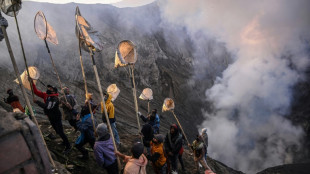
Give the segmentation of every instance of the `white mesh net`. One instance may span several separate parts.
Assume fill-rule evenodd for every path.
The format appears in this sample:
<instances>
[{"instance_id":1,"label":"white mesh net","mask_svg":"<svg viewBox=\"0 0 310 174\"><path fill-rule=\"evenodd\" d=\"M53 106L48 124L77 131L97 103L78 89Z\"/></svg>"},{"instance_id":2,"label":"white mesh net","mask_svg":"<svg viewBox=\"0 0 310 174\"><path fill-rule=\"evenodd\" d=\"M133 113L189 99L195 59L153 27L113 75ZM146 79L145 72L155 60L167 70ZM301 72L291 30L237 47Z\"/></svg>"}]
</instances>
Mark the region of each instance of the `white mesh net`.
<instances>
[{"instance_id":1,"label":"white mesh net","mask_svg":"<svg viewBox=\"0 0 310 174\"><path fill-rule=\"evenodd\" d=\"M40 76L40 74L39 70L35 67L30 67L28 68L30 76L33 80L34 84L35 82L35 85ZM27 71L26 69L20 76L23 85L26 89L31 90L30 81L29 83ZM18 79L16 79L15 82L19 84Z\"/></svg>"},{"instance_id":2,"label":"white mesh net","mask_svg":"<svg viewBox=\"0 0 310 174\"><path fill-rule=\"evenodd\" d=\"M49 23L47 22L45 17L43 13L44 12L39 11L36 15L35 17L34 24L35 31L37 35L40 39L45 40L45 39L50 42L56 45L58 44L58 40L56 34L56 33Z\"/></svg>"},{"instance_id":3,"label":"white mesh net","mask_svg":"<svg viewBox=\"0 0 310 174\"><path fill-rule=\"evenodd\" d=\"M170 98L166 98L164 101L162 109L162 112L173 110L175 107L174 101Z\"/></svg>"},{"instance_id":4,"label":"white mesh net","mask_svg":"<svg viewBox=\"0 0 310 174\"><path fill-rule=\"evenodd\" d=\"M119 43L116 53L115 60L115 67L122 66L124 66L128 64L133 64L137 61L136 50L135 46L136 47L132 41L128 40L124 40Z\"/></svg>"},{"instance_id":5,"label":"white mesh net","mask_svg":"<svg viewBox=\"0 0 310 174\"><path fill-rule=\"evenodd\" d=\"M114 101L118 96L120 92L120 91L116 84L113 84L109 85L107 89L107 93L109 93L112 97L112 101Z\"/></svg>"},{"instance_id":6,"label":"white mesh net","mask_svg":"<svg viewBox=\"0 0 310 174\"><path fill-rule=\"evenodd\" d=\"M139 98L143 100L152 100L153 98L153 93L151 89L149 88L145 88L142 92Z\"/></svg>"},{"instance_id":7,"label":"white mesh net","mask_svg":"<svg viewBox=\"0 0 310 174\"><path fill-rule=\"evenodd\" d=\"M82 47L85 51L89 52L89 47L94 50L96 51L100 51L103 49L104 43L102 38L104 37L98 32L99 31L94 30L85 18L81 16L81 14L79 9L77 6L76 11L76 34L78 38L79 38L81 43L80 43Z\"/></svg>"}]
</instances>

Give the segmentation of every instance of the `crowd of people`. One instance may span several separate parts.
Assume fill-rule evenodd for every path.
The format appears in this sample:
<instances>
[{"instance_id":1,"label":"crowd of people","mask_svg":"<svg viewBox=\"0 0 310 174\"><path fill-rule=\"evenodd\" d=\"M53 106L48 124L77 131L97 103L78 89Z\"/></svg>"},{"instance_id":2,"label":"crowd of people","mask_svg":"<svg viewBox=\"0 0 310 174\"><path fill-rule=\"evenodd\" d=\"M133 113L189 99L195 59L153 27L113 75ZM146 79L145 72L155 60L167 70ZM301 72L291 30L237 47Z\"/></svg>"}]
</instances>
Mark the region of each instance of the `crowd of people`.
<instances>
[{"instance_id":1,"label":"crowd of people","mask_svg":"<svg viewBox=\"0 0 310 174\"><path fill-rule=\"evenodd\" d=\"M140 134L142 137L142 142L137 142L132 145L131 152L131 156L125 155L114 149L113 142L107 126L107 121L103 111L103 104L95 104L91 93L88 94L85 101L82 105L80 111L78 111L78 105L74 95L70 94L69 88L65 87L62 90L64 95L60 97L57 88L48 84L45 92L38 90L35 84L31 83L35 95L44 100L33 99L35 103L44 110L44 114L48 117L50 123L55 131L61 138L65 147L63 153L68 154L73 149L63 129L62 120L62 113L65 120L67 120L74 130L80 132L80 134L74 143L74 147L80 151L79 159L86 160L89 158L89 152L84 147L87 142L94 151L94 155L98 165L104 169L110 174L118 173L119 170L116 158L119 157L126 163L123 173L128 174L146 173L146 164L150 162L156 174L177 173L178 169L178 160L180 163L183 171L187 171L182 158L185 141L178 125L172 124L166 135L160 134L160 118L156 109L153 109L146 117L139 112L138 114L145 124L142 127ZM209 168L206 162L208 141L207 129L202 129L201 135L197 135L197 137L193 143L187 145L192 149L197 172L199 172L199 163L203 166L206 171ZM121 143L116 126L115 110L112 101L112 95L105 93L105 104L109 120L117 147L120 147ZM26 112L20 103L18 97L14 94L12 88L7 91L8 97L3 100L12 106L15 112ZM102 116L103 123L97 125L96 121L91 119L91 114L97 111L99 106L101 106ZM59 111L61 107L63 112Z\"/></svg>"},{"instance_id":2,"label":"crowd of people","mask_svg":"<svg viewBox=\"0 0 310 174\"><path fill-rule=\"evenodd\" d=\"M108 130L107 121L109 121L117 147L121 146L120 138L117 129L116 124L115 109L112 100L112 96L105 92L104 100L108 118L107 120L104 113L104 103L97 104L93 101L92 94L88 93L85 101L81 106L80 112L78 109L78 105L74 95L70 94L70 90L66 87L60 90L65 94L60 97L57 88L48 84L45 92L38 90L31 78L29 78L34 94L43 100L33 99L33 102L43 109L52 127L61 138L65 147L63 153L67 155L70 153L73 147L69 141L67 136L64 132L62 118L68 121L74 130L81 132L74 143L74 147L82 154L79 157L83 160L89 159L89 151L84 147L87 142L93 150L94 156L99 166L105 170L110 174L122 173L127 174L146 174L146 165L150 162L156 174L177 173L178 169L178 160L180 163L183 171L187 171L183 161L182 156L184 149L184 138L177 124L172 124L166 135L160 134L160 118L155 108L145 116L139 112L138 114L145 123L140 132L140 136L142 136L142 142L136 142L131 146L131 156L123 154L114 148L113 140ZM196 139L193 143L188 145L193 152L197 172L199 172L199 163L203 166L206 171L210 169L206 162L208 141L207 130L203 129L201 135L197 135ZM14 95L13 89L7 90L8 97L4 98L4 102L10 104L15 112L19 112L24 113L30 117L29 109L20 104L18 96ZM92 116L99 108L101 106L102 118L103 123L98 125ZM126 164L122 171L119 171L117 157L121 158ZM0 17L0 25L7 27L7 21ZM0 42L3 38L3 33L0 29ZM59 111L61 107L63 112Z\"/></svg>"}]
</instances>

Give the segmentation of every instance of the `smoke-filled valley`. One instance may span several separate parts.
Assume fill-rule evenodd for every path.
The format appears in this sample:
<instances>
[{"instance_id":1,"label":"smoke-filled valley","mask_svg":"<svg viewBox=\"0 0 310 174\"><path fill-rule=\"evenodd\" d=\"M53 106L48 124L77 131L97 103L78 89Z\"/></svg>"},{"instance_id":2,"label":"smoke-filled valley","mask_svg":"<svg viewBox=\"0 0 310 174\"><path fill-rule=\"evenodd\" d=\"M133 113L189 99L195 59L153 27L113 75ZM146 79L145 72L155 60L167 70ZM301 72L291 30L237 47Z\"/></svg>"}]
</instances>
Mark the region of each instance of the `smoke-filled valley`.
<instances>
[{"instance_id":1,"label":"smoke-filled valley","mask_svg":"<svg viewBox=\"0 0 310 174\"><path fill-rule=\"evenodd\" d=\"M176 106L175 111L188 137L192 142L202 127L208 128L209 140L208 156L244 173L255 173L270 167L285 164L308 162L309 137L310 123L309 96L310 20L309 1L268 1L246 2L242 1L222 2L199 0L190 1L160 0L146 6L131 8L119 8L109 5L79 5L82 14L94 28L103 34L104 48L102 52L96 52L95 57L99 73L104 89L112 83L116 83L122 92L115 102L118 123L129 133L136 134L137 128L129 74L124 68L114 68L114 59L116 46L122 40L132 40L137 46L138 60L135 66L135 72L138 96L147 86L154 91L154 99L151 103L151 107L161 110L163 100L167 97L174 98ZM50 47L63 83L70 88L81 104L84 99L84 89L79 58L78 41L75 35L75 8L77 4L72 3L61 5L46 3L24 2L23 7L18 16L21 32L29 65L39 67L42 82L58 86L43 40L38 39L33 28L33 20L37 11L43 11L48 21L53 27L57 34L59 45ZM21 96L18 86L13 82L15 78L5 42L0 42L0 78L1 82L0 97L5 97L7 88L13 88ZM25 70L14 19L5 15L9 22L8 33L20 71ZM83 52L84 65L90 91L95 93L95 100L100 100L88 52ZM161 113L161 133L165 134L171 124L176 122L170 113ZM139 110L145 114L147 110L147 102L139 100ZM38 83L40 89L45 89L43 85ZM98 113L97 120L102 119Z\"/></svg>"}]
</instances>

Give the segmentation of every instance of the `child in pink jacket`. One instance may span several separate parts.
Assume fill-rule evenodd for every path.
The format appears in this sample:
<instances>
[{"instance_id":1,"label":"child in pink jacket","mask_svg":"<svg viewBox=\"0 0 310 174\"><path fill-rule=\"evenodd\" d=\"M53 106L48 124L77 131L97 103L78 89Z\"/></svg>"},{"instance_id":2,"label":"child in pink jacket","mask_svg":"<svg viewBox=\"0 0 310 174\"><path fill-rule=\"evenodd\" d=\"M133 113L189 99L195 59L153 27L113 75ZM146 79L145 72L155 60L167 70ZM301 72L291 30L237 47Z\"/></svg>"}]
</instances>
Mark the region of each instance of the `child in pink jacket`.
<instances>
[{"instance_id":1,"label":"child in pink jacket","mask_svg":"<svg viewBox=\"0 0 310 174\"><path fill-rule=\"evenodd\" d=\"M114 153L124 160L126 163L124 171L124 174L146 174L146 171L147 159L143 153L144 151L144 147L142 143L141 142L137 142L136 144L135 142L131 149L132 155L133 156L128 156L121 153L117 151L118 152Z\"/></svg>"}]
</instances>

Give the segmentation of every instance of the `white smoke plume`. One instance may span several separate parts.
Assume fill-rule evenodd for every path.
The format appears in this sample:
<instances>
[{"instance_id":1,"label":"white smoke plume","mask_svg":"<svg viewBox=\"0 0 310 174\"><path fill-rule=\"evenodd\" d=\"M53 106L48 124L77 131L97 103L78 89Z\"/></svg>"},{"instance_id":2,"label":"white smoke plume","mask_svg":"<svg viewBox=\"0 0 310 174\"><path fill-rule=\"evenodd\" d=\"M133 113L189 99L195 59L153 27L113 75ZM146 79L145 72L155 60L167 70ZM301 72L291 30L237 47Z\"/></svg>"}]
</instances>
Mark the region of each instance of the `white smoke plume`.
<instances>
[{"instance_id":1,"label":"white smoke plume","mask_svg":"<svg viewBox=\"0 0 310 174\"><path fill-rule=\"evenodd\" d=\"M205 114L206 119L200 127L207 127L209 131L209 152L210 156L246 173L254 173L265 168L285 163L292 162L290 147L299 147L303 132L301 128L293 126L284 116L289 114L292 97L292 87L299 81L303 79L303 72L309 65L309 53L310 27L310 1L306 0L291 1L287 0L283 1L273 0L251 1L239 0L235 1L189 0L170 0L159 2L162 12L163 19L180 27L185 27L191 36L201 32L207 37L223 43L232 56L234 60L222 74L206 92L206 98L214 104L214 112ZM216 61L213 57L195 57L196 61L205 62L205 60Z\"/></svg>"}]
</instances>

